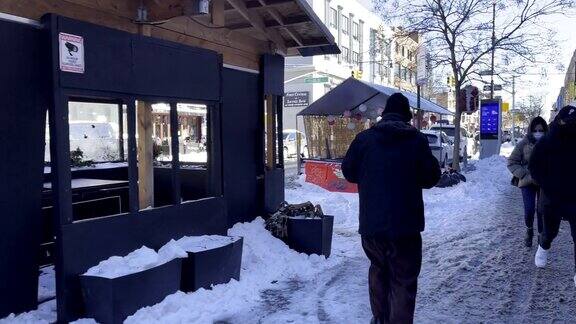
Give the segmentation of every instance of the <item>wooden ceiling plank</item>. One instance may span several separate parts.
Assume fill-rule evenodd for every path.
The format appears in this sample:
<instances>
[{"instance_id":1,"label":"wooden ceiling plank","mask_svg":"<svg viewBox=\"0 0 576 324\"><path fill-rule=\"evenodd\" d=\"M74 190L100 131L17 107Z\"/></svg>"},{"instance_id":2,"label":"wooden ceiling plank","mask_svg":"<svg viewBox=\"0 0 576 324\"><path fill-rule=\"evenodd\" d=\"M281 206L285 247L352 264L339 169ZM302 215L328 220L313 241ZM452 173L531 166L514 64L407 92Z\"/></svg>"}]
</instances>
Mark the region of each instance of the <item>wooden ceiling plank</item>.
<instances>
[{"instance_id":1,"label":"wooden ceiling plank","mask_svg":"<svg viewBox=\"0 0 576 324\"><path fill-rule=\"evenodd\" d=\"M283 38L276 30L272 29L266 28L263 18L255 12L251 11L246 7L246 3L242 0L227 0L229 4L233 6L238 12L241 15L249 22L253 25L255 29L266 35L269 40L275 44L279 52L284 55L288 52Z\"/></svg>"},{"instance_id":2,"label":"wooden ceiling plank","mask_svg":"<svg viewBox=\"0 0 576 324\"><path fill-rule=\"evenodd\" d=\"M304 43L302 39L298 33L291 28L286 26L284 18L275 8L266 8L267 11L278 23L288 34L299 46L303 46ZM266 5L266 4L265 0L259 0L261 4Z\"/></svg>"},{"instance_id":3,"label":"wooden ceiling plank","mask_svg":"<svg viewBox=\"0 0 576 324\"><path fill-rule=\"evenodd\" d=\"M298 15L300 16L286 17L284 19L284 26L295 26L307 23L311 22L310 21L309 17L305 15ZM231 24L225 27L232 30L234 30L253 28L252 24L246 23L238 23L236 24ZM274 28L283 27L275 20L265 20L266 27L270 28L270 27Z\"/></svg>"}]
</instances>

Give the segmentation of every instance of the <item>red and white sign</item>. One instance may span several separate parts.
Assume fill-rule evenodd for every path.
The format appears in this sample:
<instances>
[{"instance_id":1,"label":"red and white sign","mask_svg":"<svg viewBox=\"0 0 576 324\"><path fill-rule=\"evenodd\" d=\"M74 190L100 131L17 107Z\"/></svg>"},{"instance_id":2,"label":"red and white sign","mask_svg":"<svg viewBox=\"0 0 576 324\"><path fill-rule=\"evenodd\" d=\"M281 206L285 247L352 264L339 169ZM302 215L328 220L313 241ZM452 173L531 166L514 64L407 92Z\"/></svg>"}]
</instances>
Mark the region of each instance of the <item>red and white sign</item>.
<instances>
[{"instance_id":1,"label":"red and white sign","mask_svg":"<svg viewBox=\"0 0 576 324\"><path fill-rule=\"evenodd\" d=\"M83 37L75 35L64 33L59 33L59 56L60 70L65 72L80 73L84 73L85 69L84 52L84 42Z\"/></svg>"}]
</instances>

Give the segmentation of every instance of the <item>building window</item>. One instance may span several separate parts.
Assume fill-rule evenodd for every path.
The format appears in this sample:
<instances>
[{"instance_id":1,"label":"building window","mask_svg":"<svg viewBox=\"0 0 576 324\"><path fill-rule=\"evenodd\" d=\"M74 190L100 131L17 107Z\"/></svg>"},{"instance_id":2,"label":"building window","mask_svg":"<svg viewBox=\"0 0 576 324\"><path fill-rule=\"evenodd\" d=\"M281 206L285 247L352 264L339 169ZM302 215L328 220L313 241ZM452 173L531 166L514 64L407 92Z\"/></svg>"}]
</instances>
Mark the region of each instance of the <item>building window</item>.
<instances>
[{"instance_id":1,"label":"building window","mask_svg":"<svg viewBox=\"0 0 576 324\"><path fill-rule=\"evenodd\" d=\"M396 63L396 73L395 73L397 78L400 78L401 76L401 65L398 63Z\"/></svg>"},{"instance_id":2,"label":"building window","mask_svg":"<svg viewBox=\"0 0 576 324\"><path fill-rule=\"evenodd\" d=\"M358 39L359 37L359 24L355 22L353 22L352 29L352 35L354 39Z\"/></svg>"},{"instance_id":3,"label":"building window","mask_svg":"<svg viewBox=\"0 0 576 324\"><path fill-rule=\"evenodd\" d=\"M406 55L405 48L403 45L401 48L401 53L404 58Z\"/></svg>"},{"instance_id":4,"label":"building window","mask_svg":"<svg viewBox=\"0 0 576 324\"><path fill-rule=\"evenodd\" d=\"M408 77L408 69L406 67L402 67L402 79L405 81L407 81Z\"/></svg>"},{"instance_id":5,"label":"building window","mask_svg":"<svg viewBox=\"0 0 576 324\"><path fill-rule=\"evenodd\" d=\"M395 50L396 54L399 54L400 48L399 44L397 43L399 42L395 42Z\"/></svg>"},{"instance_id":6,"label":"building window","mask_svg":"<svg viewBox=\"0 0 576 324\"><path fill-rule=\"evenodd\" d=\"M347 16L343 15L342 16L342 31L344 34L348 34L349 32L349 18Z\"/></svg>"},{"instance_id":7,"label":"building window","mask_svg":"<svg viewBox=\"0 0 576 324\"><path fill-rule=\"evenodd\" d=\"M350 61L349 49L346 47L342 47L342 52L341 54L344 60L344 61L349 63Z\"/></svg>"},{"instance_id":8,"label":"building window","mask_svg":"<svg viewBox=\"0 0 576 324\"><path fill-rule=\"evenodd\" d=\"M332 8L330 8L330 14L329 23L331 27L336 28L337 28L337 22L338 14L336 9Z\"/></svg>"},{"instance_id":9,"label":"building window","mask_svg":"<svg viewBox=\"0 0 576 324\"><path fill-rule=\"evenodd\" d=\"M359 65L359 53L357 52L352 52L352 63L355 65Z\"/></svg>"}]
</instances>

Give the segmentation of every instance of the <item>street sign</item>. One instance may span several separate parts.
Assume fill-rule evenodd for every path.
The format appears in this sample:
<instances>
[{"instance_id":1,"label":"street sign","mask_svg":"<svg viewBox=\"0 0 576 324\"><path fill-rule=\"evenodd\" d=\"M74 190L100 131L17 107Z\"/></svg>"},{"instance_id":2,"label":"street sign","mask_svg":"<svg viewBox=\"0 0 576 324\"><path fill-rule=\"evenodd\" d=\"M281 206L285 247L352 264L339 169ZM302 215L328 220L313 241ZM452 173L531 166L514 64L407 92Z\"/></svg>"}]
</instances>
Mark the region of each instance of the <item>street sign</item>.
<instances>
[{"instance_id":1,"label":"street sign","mask_svg":"<svg viewBox=\"0 0 576 324\"><path fill-rule=\"evenodd\" d=\"M309 92L305 91L301 91L303 92L289 92L285 94L284 99L284 107L286 108L305 107L309 105Z\"/></svg>"},{"instance_id":2,"label":"street sign","mask_svg":"<svg viewBox=\"0 0 576 324\"><path fill-rule=\"evenodd\" d=\"M307 83L325 83L329 82L329 78L327 77L315 77L317 78L311 77L313 78L308 78L304 79L304 82Z\"/></svg>"},{"instance_id":3,"label":"street sign","mask_svg":"<svg viewBox=\"0 0 576 324\"><path fill-rule=\"evenodd\" d=\"M506 102L503 102L502 105L502 112L505 113L510 111L510 104Z\"/></svg>"},{"instance_id":4,"label":"street sign","mask_svg":"<svg viewBox=\"0 0 576 324\"><path fill-rule=\"evenodd\" d=\"M483 70L485 71L480 71L479 75L482 76L489 76L493 74L491 70Z\"/></svg>"},{"instance_id":5,"label":"street sign","mask_svg":"<svg viewBox=\"0 0 576 324\"><path fill-rule=\"evenodd\" d=\"M499 85L495 84L494 87L494 91L501 91L503 89L502 85ZM485 91L489 91L491 90L491 86L489 85L484 85L483 90Z\"/></svg>"}]
</instances>

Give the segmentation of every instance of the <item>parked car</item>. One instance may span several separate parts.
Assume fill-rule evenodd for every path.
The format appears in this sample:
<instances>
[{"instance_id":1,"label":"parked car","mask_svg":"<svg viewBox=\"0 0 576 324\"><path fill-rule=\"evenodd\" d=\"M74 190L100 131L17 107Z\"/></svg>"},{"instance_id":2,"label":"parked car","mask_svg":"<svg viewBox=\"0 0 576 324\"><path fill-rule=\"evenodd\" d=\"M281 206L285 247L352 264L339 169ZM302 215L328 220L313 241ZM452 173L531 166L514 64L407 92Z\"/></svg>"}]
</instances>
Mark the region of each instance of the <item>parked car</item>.
<instances>
[{"instance_id":1,"label":"parked car","mask_svg":"<svg viewBox=\"0 0 576 324\"><path fill-rule=\"evenodd\" d=\"M444 168L453 160L453 152L454 148L452 140L450 140L446 133L440 131L430 130L423 130L422 132L427 138L431 149L433 154L439 162L440 166Z\"/></svg>"},{"instance_id":2,"label":"parked car","mask_svg":"<svg viewBox=\"0 0 576 324\"><path fill-rule=\"evenodd\" d=\"M472 149L474 146L474 140L468 133L464 128L460 128L460 137L461 141L460 148L460 157L461 159L465 156L469 157L471 151L468 149ZM437 131L441 131L445 133L453 143L455 139L455 126L448 124L438 124L432 126L429 130Z\"/></svg>"},{"instance_id":3,"label":"parked car","mask_svg":"<svg viewBox=\"0 0 576 324\"><path fill-rule=\"evenodd\" d=\"M302 157L307 157L307 142L306 137L304 133L296 130L291 129L283 130L283 135L284 157L286 158L296 156L297 152L297 142L296 135L300 133L301 139L300 148L300 152Z\"/></svg>"}]
</instances>

